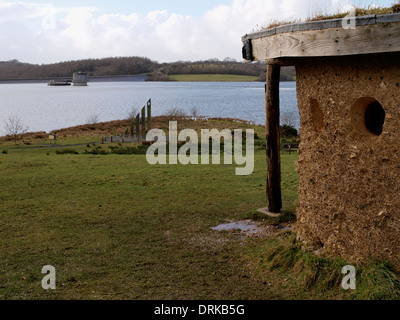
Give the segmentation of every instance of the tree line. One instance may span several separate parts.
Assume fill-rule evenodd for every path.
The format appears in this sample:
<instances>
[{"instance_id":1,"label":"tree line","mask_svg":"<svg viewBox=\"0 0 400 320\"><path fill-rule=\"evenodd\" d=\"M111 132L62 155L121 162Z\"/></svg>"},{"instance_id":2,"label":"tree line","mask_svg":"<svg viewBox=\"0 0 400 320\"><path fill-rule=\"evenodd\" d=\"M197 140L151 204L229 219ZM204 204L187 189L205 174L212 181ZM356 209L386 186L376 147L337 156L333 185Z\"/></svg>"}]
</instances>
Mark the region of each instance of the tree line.
<instances>
[{"instance_id":1,"label":"tree line","mask_svg":"<svg viewBox=\"0 0 400 320\"><path fill-rule=\"evenodd\" d=\"M137 57L115 57L117 58L90 59L71 61L67 61L51 64L43 64L41 65L25 63L14 60L4 62L0 62L0 79L26 79L41 78L64 77L72 77L73 73L81 71L87 72L89 76L105 76L128 75L133 75L152 72L156 67L156 63L147 58Z\"/></svg>"},{"instance_id":2,"label":"tree line","mask_svg":"<svg viewBox=\"0 0 400 320\"><path fill-rule=\"evenodd\" d=\"M71 61L67 61L51 64L41 64L43 65L25 63L15 60L6 61L0 62L0 79L30 79L45 78L72 77L73 73L81 71L87 72L90 77L107 76L149 74L149 80L156 80L164 81L169 79L169 75L182 74L218 74L241 75L257 76L260 81L265 81L265 75L266 65L260 62L254 63L246 63L238 62L233 59L227 58L222 61L215 59L191 62L185 61L181 61L170 63L159 63L144 57L112 57L114 58L90 59ZM295 79L295 72L294 68L289 67L282 69L281 81L291 81Z\"/></svg>"}]
</instances>

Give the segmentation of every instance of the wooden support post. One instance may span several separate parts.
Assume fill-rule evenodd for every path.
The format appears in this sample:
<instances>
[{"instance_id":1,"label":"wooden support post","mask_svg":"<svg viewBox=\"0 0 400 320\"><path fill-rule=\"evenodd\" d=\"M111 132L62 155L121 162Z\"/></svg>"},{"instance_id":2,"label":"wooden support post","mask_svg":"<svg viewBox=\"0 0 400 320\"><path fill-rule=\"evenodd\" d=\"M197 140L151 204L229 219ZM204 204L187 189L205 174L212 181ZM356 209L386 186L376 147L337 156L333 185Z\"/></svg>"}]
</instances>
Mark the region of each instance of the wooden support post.
<instances>
[{"instance_id":1,"label":"wooden support post","mask_svg":"<svg viewBox=\"0 0 400 320\"><path fill-rule=\"evenodd\" d=\"M152 120L151 116L152 118L151 109L151 99L149 99L149 101L147 103L147 131L150 131L152 128Z\"/></svg>"},{"instance_id":2,"label":"wooden support post","mask_svg":"<svg viewBox=\"0 0 400 320\"><path fill-rule=\"evenodd\" d=\"M269 64L267 67L266 94L266 135L267 157L268 172L267 181L267 188L268 210L271 213L280 213L282 208L281 179L280 147L280 135L279 131L280 119L279 93L280 77L280 65L273 65Z\"/></svg>"}]
</instances>

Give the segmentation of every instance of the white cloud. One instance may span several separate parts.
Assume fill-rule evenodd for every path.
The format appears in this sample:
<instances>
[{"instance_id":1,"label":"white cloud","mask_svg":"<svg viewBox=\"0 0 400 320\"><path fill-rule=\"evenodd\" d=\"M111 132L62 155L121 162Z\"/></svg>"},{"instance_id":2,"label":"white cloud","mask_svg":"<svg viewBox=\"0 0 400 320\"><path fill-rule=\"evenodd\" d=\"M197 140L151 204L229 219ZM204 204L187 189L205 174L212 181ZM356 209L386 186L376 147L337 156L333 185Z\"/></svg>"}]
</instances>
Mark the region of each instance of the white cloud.
<instances>
[{"instance_id":1,"label":"white cloud","mask_svg":"<svg viewBox=\"0 0 400 320\"><path fill-rule=\"evenodd\" d=\"M200 18L194 18L164 11L153 11L143 15L135 13L127 14L99 14L94 7L66 8L58 8L54 11L47 5L0 1L0 43L1 47L0 60L18 59L26 62L45 63L76 59L105 57L110 56L145 56L158 61L190 60L232 57L240 60L241 46L241 37L273 20L286 19L305 18L315 11L334 11L350 2L346 0L233 0L231 5L220 5L210 10ZM51 21L54 17L54 24L52 28L43 28L43 21Z\"/></svg>"}]
</instances>

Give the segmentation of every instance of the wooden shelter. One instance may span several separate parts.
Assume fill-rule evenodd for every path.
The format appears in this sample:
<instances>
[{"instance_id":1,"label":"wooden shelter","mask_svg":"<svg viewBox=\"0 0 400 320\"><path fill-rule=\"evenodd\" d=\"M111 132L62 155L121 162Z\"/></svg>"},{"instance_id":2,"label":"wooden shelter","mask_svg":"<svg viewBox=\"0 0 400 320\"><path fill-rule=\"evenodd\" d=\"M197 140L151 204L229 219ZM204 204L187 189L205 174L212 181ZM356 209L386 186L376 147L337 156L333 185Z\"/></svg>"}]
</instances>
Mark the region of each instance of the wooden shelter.
<instances>
[{"instance_id":1,"label":"wooden shelter","mask_svg":"<svg viewBox=\"0 0 400 320\"><path fill-rule=\"evenodd\" d=\"M300 131L301 141L297 166L300 178L296 233L298 238L306 246L355 261L375 258L389 261L400 271L400 14L354 17L353 26L348 20L338 19L287 25L243 36L243 58L248 61L264 60L267 64L266 105L266 120L268 169L267 190L269 211L277 213L281 210L279 127L279 82L280 66L296 66L298 107L300 115Z\"/></svg>"}]
</instances>

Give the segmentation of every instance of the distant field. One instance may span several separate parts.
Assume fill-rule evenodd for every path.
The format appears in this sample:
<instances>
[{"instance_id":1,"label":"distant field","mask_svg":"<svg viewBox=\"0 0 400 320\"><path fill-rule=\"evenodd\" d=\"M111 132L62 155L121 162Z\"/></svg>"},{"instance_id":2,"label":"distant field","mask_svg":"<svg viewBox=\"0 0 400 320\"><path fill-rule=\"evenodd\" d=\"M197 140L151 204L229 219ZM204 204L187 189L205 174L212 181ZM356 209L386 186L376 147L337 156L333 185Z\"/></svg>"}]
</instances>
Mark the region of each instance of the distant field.
<instances>
[{"instance_id":1,"label":"distant field","mask_svg":"<svg viewBox=\"0 0 400 320\"><path fill-rule=\"evenodd\" d=\"M186 82L196 81L209 82L217 82L221 81L232 82L248 82L255 81L259 78L255 76L228 75L220 74L186 74L188 75L182 74L184 75L171 75L169 76L172 80Z\"/></svg>"}]
</instances>

